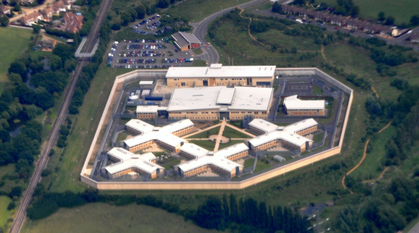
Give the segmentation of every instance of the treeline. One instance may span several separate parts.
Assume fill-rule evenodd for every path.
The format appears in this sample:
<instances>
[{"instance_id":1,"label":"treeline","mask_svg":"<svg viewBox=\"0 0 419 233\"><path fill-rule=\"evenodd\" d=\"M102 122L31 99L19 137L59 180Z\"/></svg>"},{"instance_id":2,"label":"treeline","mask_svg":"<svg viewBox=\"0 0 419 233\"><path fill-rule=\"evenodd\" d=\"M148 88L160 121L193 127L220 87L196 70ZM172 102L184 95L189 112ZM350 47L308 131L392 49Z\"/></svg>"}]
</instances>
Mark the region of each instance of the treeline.
<instances>
[{"instance_id":1,"label":"treeline","mask_svg":"<svg viewBox=\"0 0 419 233\"><path fill-rule=\"evenodd\" d=\"M224 194L222 200L216 196L210 196L203 204L198 207L194 218L196 223L203 228L212 229L223 230L227 228L236 229L240 232L277 232L279 231L292 233L303 232L311 232L311 230L307 230L310 226L310 224L305 217L303 217L297 212L288 207L274 206L267 206L265 202L258 202L252 198L243 199L242 197L238 202L235 194L230 194L229 198Z\"/></svg>"}]
</instances>

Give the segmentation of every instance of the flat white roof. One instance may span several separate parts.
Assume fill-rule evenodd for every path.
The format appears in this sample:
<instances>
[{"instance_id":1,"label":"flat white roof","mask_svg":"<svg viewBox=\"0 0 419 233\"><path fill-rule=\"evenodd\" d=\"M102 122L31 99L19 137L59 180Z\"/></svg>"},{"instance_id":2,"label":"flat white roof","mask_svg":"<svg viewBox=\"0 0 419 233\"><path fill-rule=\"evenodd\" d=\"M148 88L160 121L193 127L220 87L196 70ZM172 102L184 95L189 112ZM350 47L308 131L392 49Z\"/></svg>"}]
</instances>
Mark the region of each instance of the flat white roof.
<instances>
[{"instance_id":1,"label":"flat white roof","mask_svg":"<svg viewBox=\"0 0 419 233\"><path fill-rule=\"evenodd\" d=\"M140 105L136 107L136 113L157 113L158 107L159 106L153 105L154 106L150 106L144 105L146 106Z\"/></svg>"},{"instance_id":2,"label":"flat white roof","mask_svg":"<svg viewBox=\"0 0 419 233\"><path fill-rule=\"evenodd\" d=\"M234 88L225 88L220 90L216 101L217 104L229 104L229 106L232 102L235 92L236 89Z\"/></svg>"},{"instance_id":3,"label":"flat white roof","mask_svg":"<svg viewBox=\"0 0 419 233\"><path fill-rule=\"evenodd\" d=\"M222 66L222 63L217 65L211 65L211 67L170 67L165 77L170 79L175 78L224 78L222 77L230 78L234 78L238 77L245 78L270 78L274 76L276 66Z\"/></svg>"},{"instance_id":4,"label":"flat white roof","mask_svg":"<svg viewBox=\"0 0 419 233\"><path fill-rule=\"evenodd\" d=\"M140 80L139 85L152 85L153 83L153 81L141 81Z\"/></svg>"},{"instance_id":5,"label":"flat white roof","mask_svg":"<svg viewBox=\"0 0 419 233\"><path fill-rule=\"evenodd\" d=\"M150 132L153 130L154 126L147 123L141 120L136 119L132 119L125 124L126 126L131 128L142 133L143 134Z\"/></svg>"},{"instance_id":6,"label":"flat white roof","mask_svg":"<svg viewBox=\"0 0 419 233\"><path fill-rule=\"evenodd\" d=\"M220 168L226 171L230 172L237 167L241 167L243 166L230 160L226 157L248 150L248 147L243 143L239 143L223 149L214 153L212 153L205 149L194 144L188 143L181 146L181 151L185 152L195 157L195 159L186 162L179 165L180 169L185 172L198 168L202 166L211 164Z\"/></svg>"},{"instance_id":7,"label":"flat white roof","mask_svg":"<svg viewBox=\"0 0 419 233\"><path fill-rule=\"evenodd\" d=\"M172 94L168 107L169 112L177 111L198 110L212 109L217 110L222 107L226 110L240 110L263 111L268 111L273 92L273 88L245 87L236 87L232 88L222 87L199 87L197 88L187 88L175 89ZM222 105L221 107L217 102L220 100L223 104L227 104L229 106ZM232 99L230 104L228 104L230 98Z\"/></svg>"},{"instance_id":8,"label":"flat white roof","mask_svg":"<svg viewBox=\"0 0 419 233\"><path fill-rule=\"evenodd\" d=\"M318 124L313 118L309 118L311 119L306 119L292 124L285 127L280 127L273 124L265 120L261 119L255 119L250 122L249 125L258 129L265 132L265 134L249 140L249 143L256 147L275 140L284 140L295 145L300 146L306 142L311 140L295 133L305 129L309 128Z\"/></svg>"},{"instance_id":9,"label":"flat white roof","mask_svg":"<svg viewBox=\"0 0 419 233\"><path fill-rule=\"evenodd\" d=\"M152 162L151 161L157 158L151 153L146 153L141 155L130 152L122 148L116 147L111 149L108 153L111 156L116 158L120 160L119 162L106 166L105 168L110 174L114 174L121 171L131 168L136 168L150 174L159 169L164 169L164 168Z\"/></svg>"},{"instance_id":10,"label":"flat white roof","mask_svg":"<svg viewBox=\"0 0 419 233\"><path fill-rule=\"evenodd\" d=\"M144 143L151 140L158 140L162 142L171 146L175 147L181 143L186 141L172 134L172 133L189 127L194 125L193 122L188 119L184 119L170 124L162 127L155 127L142 121L138 120L130 120L126 125L129 123L134 126L133 128L144 133L126 140L123 142L129 147L130 147Z\"/></svg>"},{"instance_id":11,"label":"flat white roof","mask_svg":"<svg viewBox=\"0 0 419 233\"><path fill-rule=\"evenodd\" d=\"M319 110L324 110L325 108L325 100L301 100L297 98L297 95L293 95L293 96L286 97L284 100L284 104L287 110L306 110L310 109Z\"/></svg>"}]
</instances>

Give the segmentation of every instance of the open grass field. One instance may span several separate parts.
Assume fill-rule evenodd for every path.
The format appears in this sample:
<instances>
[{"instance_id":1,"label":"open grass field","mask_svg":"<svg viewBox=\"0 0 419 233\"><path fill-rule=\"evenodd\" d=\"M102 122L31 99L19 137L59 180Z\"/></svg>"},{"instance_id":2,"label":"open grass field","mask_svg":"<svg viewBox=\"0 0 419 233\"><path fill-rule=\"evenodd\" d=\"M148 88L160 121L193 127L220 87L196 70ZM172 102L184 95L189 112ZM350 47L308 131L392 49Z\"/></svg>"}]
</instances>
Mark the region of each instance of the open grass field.
<instances>
[{"instance_id":1,"label":"open grass field","mask_svg":"<svg viewBox=\"0 0 419 233\"><path fill-rule=\"evenodd\" d=\"M9 197L5 196L0 196L0 227L4 225L6 223L9 216L10 212L7 208L9 204L12 200Z\"/></svg>"},{"instance_id":2,"label":"open grass field","mask_svg":"<svg viewBox=\"0 0 419 233\"><path fill-rule=\"evenodd\" d=\"M394 127L395 126L391 126L376 136L376 137L372 142L372 151L366 155L366 157L362 164L355 170L350 174L355 178L361 177L362 180L367 180L374 179L378 177L382 171L384 167L381 161L386 155L385 145L390 138L394 135L396 131Z\"/></svg>"},{"instance_id":3,"label":"open grass field","mask_svg":"<svg viewBox=\"0 0 419 233\"><path fill-rule=\"evenodd\" d=\"M396 19L395 23L398 24L404 23L408 24L410 20L411 16L418 14L419 10L419 3L415 0L399 0L395 1L387 0L353 0L354 4L360 7L359 15L366 18L371 19L377 19L378 12L384 12L386 16L392 15ZM337 0L321 0L326 3L330 6L337 6Z\"/></svg>"},{"instance_id":4,"label":"open grass field","mask_svg":"<svg viewBox=\"0 0 419 233\"><path fill-rule=\"evenodd\" d=\"M45 219L34 221L27 220L22 232L28 233L83 232L100 232L104 233L127 232L155 233L160 232L174 233L180 232L191 233L196 232L209 233L218 231L204 229L199 227L190 221L185 221L183 217L178 215L167 212L161 209L142 205L133 204L125 206L116 206L100 203L95 203L72 209L62 208L59 211Z\"/></svg>"},{"instance_id":5,"label":"open grass field","mask_svg":"<svg viewBox=\"0 0 419 233\"><path fill-rule=\"evenodd\" d=\"M32 30L26 30L14 28L8 28L0 27L0 49L1 53L0 60L0 86L2 86L1 83L7 81L7 75L8 69L11 63L17 58L26 50L32 34Z\"/></svg>"},{"instance_id":6,"label":"open grass field","mask_svg":"<svg viewBox=\"0 0 419 233\"><path fill-rule=\"evenodd\" d=\"M78 177L86 155L89 149L90 144L96 131L97 126L101 116L109 94L116 76L130 71L125 69L121 69L117 70L106 66L106 64L102 64L97 72L95 77L92 81L91 87L85 96L83 106L79 109L80 113L76 117L77 119L73 120L74 124L74 128L67 141L67 146L60 160L55 166L58 166L59 171L55 173L50 190L57 192L63 192L66 190L70 190L74 192L78 192L82 191L87 187L80 182ZM57 152L55 156L61 156Z\"/></svg>"},{"instance_id":7,"label":"open grass field","mask_svg":"<svg viewBox=\"0 0 419 233\"><path fill-rule=\"evenodd\" d=\"M252 138L249 135L245 134L234 129L227 126L224 128L223 135L224 136L228 138Z\"/></svg>"},{"instance_id":8,"label":"open grass field","mask_svg":"<svg viewBox=\"0 0 419 233\"><path fill-rule=\"evenodd\" d=\"M220 128L220 126L218 126L211 129L207 130L206 130L198 134L196 134L189 137L191 138L207 138L211 135L218 135Z\"/></svg>"},{"instance_id":9,"label":"open grass field","mask_svg":"<svg viewBox=\"0 0 419 233\"><path fill-rule=\"evenodd\" d=\"M191 22L198 22L202 20L208 16L223 9L227 8L247 2L251 0L215 0L211 1L199 0L187 0L189 1L184 1L178 5L174 7L173 6L167 11L163 14L174 16L180 16L186 19Z\"/></svg>"}]
</instances>

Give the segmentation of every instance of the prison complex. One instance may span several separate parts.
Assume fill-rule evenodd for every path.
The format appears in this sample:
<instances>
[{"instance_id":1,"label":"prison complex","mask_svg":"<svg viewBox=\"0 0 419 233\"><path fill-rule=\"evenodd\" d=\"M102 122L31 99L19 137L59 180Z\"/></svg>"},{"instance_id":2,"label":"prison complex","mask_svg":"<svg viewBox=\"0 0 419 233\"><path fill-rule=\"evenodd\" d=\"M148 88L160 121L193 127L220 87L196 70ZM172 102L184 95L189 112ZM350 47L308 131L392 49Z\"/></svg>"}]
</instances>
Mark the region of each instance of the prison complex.
<instances>
[{"instance_id":1,"label":"prison complex","mask_svg":"<svg viewBox=\"0 0 419 233\"><path fill-rule=\"evenodd\" d=\"M297 98L297 95L295 95L284 98L284 105L286 109L286 111L288 115L297 116L324 116L325 114L325 100L301 100Z\"/></svg>"},{"instance_id":2,"label":"prison complex","mask_svg":"<svg viewBox=\"0 0 419 233\"><path fill-rule=\"evenodd\" d=\"M182 119L187 118L193 120L217 120L222 119L241 120L246 116L250 115L256 118L267 118L270 111L271 104L273 99L273 88L239 87L237 86L233 88L227 87L206 87L179 89L174 90L167 109L169 119Z\"/></svg>"},{"instance_id":3,"label":"prison complex","mask_svg":"<svg viewBox=\"0 0 419 233\"><path fill-rule=\"evenodd\" d=\"M251 151L260 151L269 149L278 145L281 145L286 148L293 150L297 150L300 152L306 151L308 149L312 146L313 141L303 136L307 135L317 130L317 123L314 119L310 118L293 124L285 127L279 126L262 119L256 119L252 120L249 124L250 130L254 132L259 135L258 137L248 140L247 143Z\"/></svg>"},{"instance_id":4,"label":"prison complex","mask_svg":"<svg viewBox=\"0 0 419 233\"><path fill-rule=\"evenodd\" d=\"M132 153L122 148L116 147L111 149L108 153L108 159L114 163L105 167L104 170L105 175L110 179L112 179L134 172L142 175L152 179L157 177L164 173L164 168L156 164L156 157L151 153L140 154L142 155Z\"/></svg>"},{"instance_id":5,"label":"prison complex","mask_svg":"<svg viewBox=\"0 0 419 233\"><path fill-rule=\"evenodd\" d=\"M167 72L166 77L168 87L176 87L180 88L193 87L220 86L253 86L272 87L276 66L224 66L221 64L212 64L208 67L170 67Z\"/></svg>"}]
</instances>

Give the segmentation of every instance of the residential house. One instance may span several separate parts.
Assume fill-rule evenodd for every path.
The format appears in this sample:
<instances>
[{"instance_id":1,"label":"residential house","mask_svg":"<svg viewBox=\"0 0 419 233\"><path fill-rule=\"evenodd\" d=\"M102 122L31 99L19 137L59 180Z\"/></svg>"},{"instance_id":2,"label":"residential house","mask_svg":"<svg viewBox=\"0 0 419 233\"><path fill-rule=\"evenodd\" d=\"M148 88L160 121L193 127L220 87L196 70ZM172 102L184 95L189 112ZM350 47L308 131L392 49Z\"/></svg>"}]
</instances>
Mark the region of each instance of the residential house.
<instances>
[{"instance_id":1,"label":"residential house","mask_svg":"<svg viewBox=\"0 0 419 233\"><path fill-rule=\"evenodd\" d=\"M21 4L33 4L35 0L21 0L21 2L20 0Z\"/></svg>"},{"instance_id":2,"label":"residential house","mask_svg":"<svg viewBox=\"0 0 419 233\"><path fill-rule=\"evenodd\" d=\"M74 2L69 0L63 0L63 2L67 10L70 10Z\"/></svg>"},{"instance_id":3,"label":"residential house","mask_svg":"<svg viewBox=\"0 0 419 233\"><path fill-rule=\"evenodd\" d=\"M64 22L65 26L64 30L67 31L74 33L76 33L82 28L83 22L83 16L80 14L75 14L71 12L67 12L64 16Z\"/></svg>"},{"instance_id":4,"label":"residential house","mask_svg":"<svg viewBox=\"0 0 419 233\"><path fill-rule=\"evenodd\" d=\"M23 24L27 26L31 26L39 20L44 20L42 14L38 12L34 12L22 18L22 20L21 20Z\"/></svg>"},{"instance_id":5,"label":"residential house","mask_svg":"<svg viewBox=\"0 0 419 233\"><path fill-rule=\"evenodd\" d=\"M62 12L66 12L67 10L67 9L64 3L62 2L64 1L57 1L59 2L55 2L51 5L55 8L56 11Z\"/></svg>"},{"instance_id":6,"label":"residential house","mask_svg":"<svg viewBox=\"0 0 419 233\"><path fill-rule=\"evenodd\" d=\"M411 35L410 40L412 43L419 43L419 33Z\"/></svg>"},{"instance_id":7,"label":"residential house","mask_svg":"<svg viewBox=\"0 0 419 233\"><path fill-rule=\"evenodd\" d=\"M55 13L55 12L54 8L50 6L50 7L45 8L41 13L42 13L44 21L49 22L52 20L53 16Z\"/></svg>"},{"instance_id":8,"label":"residential house","mask_svg":"<svg viewBox=\"0 0 419 233\"><path fill-rule=\"evenodd\" d=\"M360 29L360 26L362 22L358 20L350 18L346 23L346 27L350 29L356 30Z\"/></svg>"},{"instance_id":9,"label":"residential house","mask_svg":"<svg viewBox=\"0 0 419 233\"><path fill-rule=\"evenodd\" d=\"M7 15L11 13L11 7L3 6L5 5L0 5L0 15Z\"/></svg>"}]
</instances>

